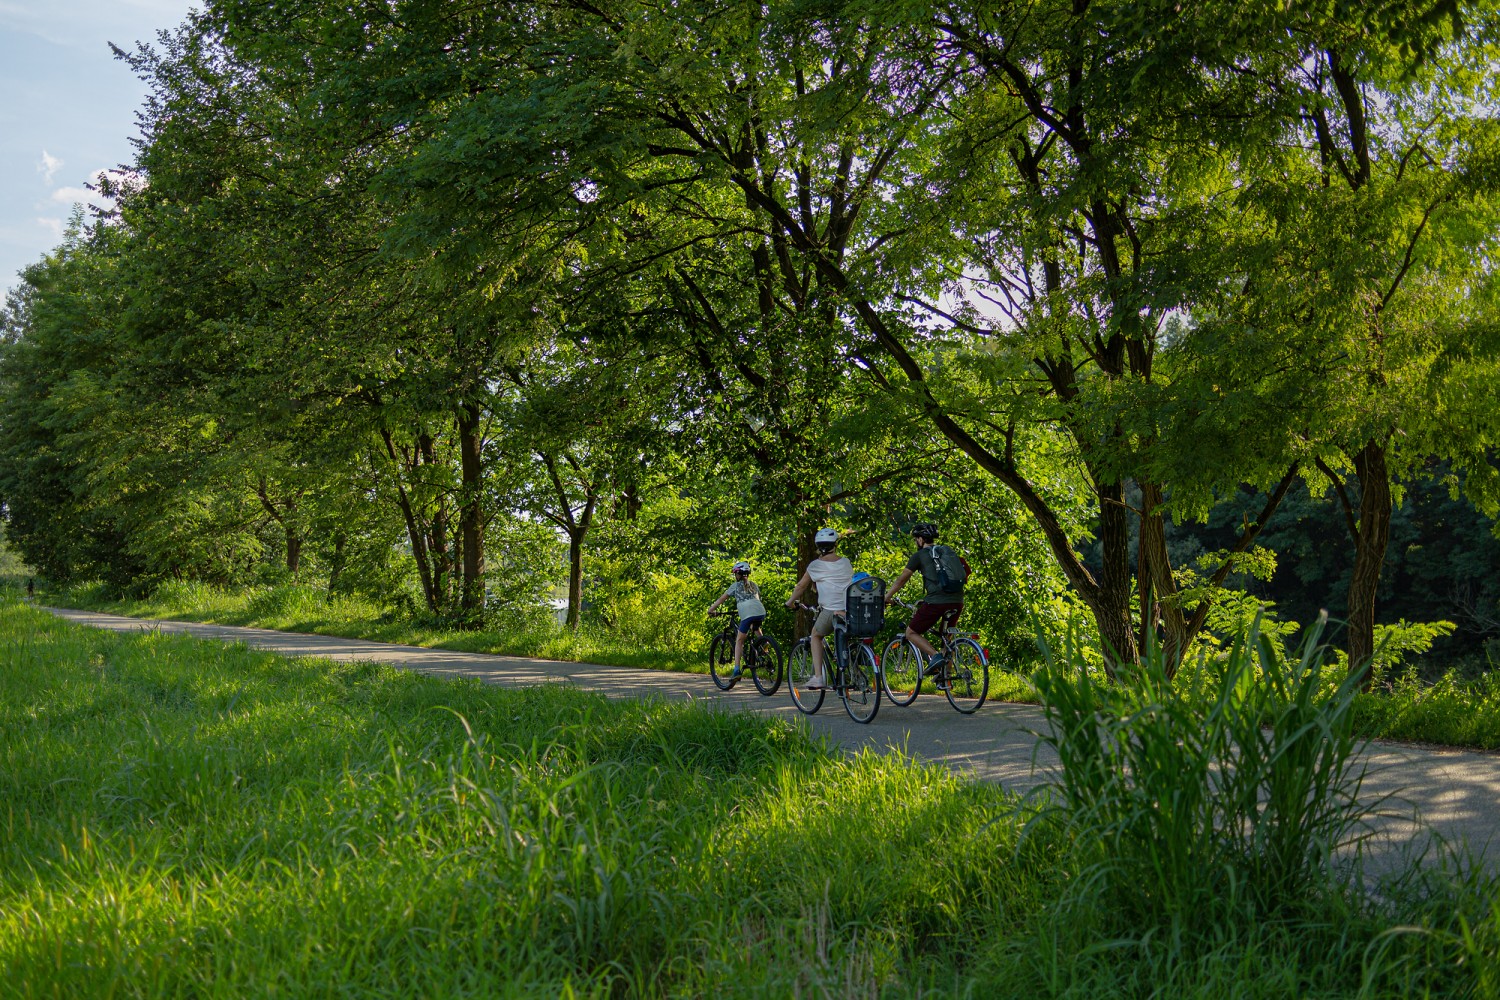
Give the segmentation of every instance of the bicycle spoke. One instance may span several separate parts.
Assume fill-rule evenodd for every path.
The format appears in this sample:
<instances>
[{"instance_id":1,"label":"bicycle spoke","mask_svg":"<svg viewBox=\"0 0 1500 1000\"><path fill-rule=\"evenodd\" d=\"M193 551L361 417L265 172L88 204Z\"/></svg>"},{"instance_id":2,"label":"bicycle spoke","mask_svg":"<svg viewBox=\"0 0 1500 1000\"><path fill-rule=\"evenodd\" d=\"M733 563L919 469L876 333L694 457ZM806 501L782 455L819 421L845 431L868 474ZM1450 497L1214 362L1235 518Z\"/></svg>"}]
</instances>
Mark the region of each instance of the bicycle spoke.
<instances>
[{"instance_id":1,"label":"bicycle spoke","mask_svg":"<svg viewBox=\"0 0 1500 1000\"><path fill-rule=\"evenodd\" d=\"M846 711L854 721L865 724L873 720L878 711L881 694L880 683L873 649L861 643L850 650L850 662L845 673L845 682L840 692Z\"/></svg>"},{"instance_id":2,"label":"bicycle spoke","mask_svg":"<svg viewBox=\"0 0 1500 1000\"><path fill-rule=\"evenodd\" d=\"M917 650L900 637L891 640L886 646L881 657L881 671L885 694L897 706L909 706L918 695L922 681L922 662Z\"/></svg>"}]
</instances>

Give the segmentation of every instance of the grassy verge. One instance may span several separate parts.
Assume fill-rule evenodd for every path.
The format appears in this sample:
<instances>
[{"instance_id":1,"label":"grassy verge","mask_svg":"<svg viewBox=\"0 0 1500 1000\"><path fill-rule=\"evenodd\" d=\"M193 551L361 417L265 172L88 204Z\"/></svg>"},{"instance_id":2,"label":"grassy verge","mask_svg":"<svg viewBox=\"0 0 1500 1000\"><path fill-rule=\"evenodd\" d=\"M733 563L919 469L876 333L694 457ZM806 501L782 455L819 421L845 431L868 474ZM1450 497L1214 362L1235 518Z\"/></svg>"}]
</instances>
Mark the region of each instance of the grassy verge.
<instances>
[{"instance_id":1,"label":"grassy verge","mask_svg":"<svg viewBox=\"0 0 1500 1000\"><path fill-rule=\"evenodd\" d=\"M1211 926L1174 925L1146 907L1123 921L1092 851L1097 833L1086 810L1061 823L1017 808L1005 793L896 756L839 756L787 723L675 704L614 702L570 689L504 691L379 667L300 660L178 637L90 631L3 599L0 625L0 994L25 997L98 995L587 996L1468 996L1498 987L1492 886L1435 872L1404 876L1370 897L1333 878L1271 917L1236 905L1234 878Z\"/></svg>"},{"instance_id":2,"label":"grassy verge","mask_svg":"<svg viewBox=\"0 0 1500 1000\"><path fill-rule=\"evenodd\" d=\"M115 598L99 583L49 589L40 598L64 606L148 618L180 620L293 631L436 648L706 674L706 640L680 649L644 649L620 641L608 628L587 625L574 632L548 619L498 616L488 628L462 629L395 614L377 602L349 595L330 596L318 588L290 585L226 590L198 583L165 584L143 598Z\"/></svg>"},{"instance_id":3,"label":"grassy verge","mask_svg":"<svg viewBox=\"0 0 1500 1000\"><path fill-rule=\"evenodd\" d=\"M588 626L574 633L547 621L519 621L484 630L463 630L439 627L390 615L384 608L354 597L329 597L314 588L288 586L227 591L199 584L169 585L142 599L111 599L100 584L49 591L42 597L65 606L147 618L184 620L295 631L428 647L699 673L707 672L703 653L696 649L644 649L621 642L609 629ZM1389 687L1356 695L1352 709L1356 735L1368 738L1402 740L1484 750L1500 750L1500 674L1465 680L1453 672L1434 684L1425 684L1409 672ZM991 674L991 700L1038 703L1038 694L1029 679L998 664Z\"/></svg>"}]
</instances>

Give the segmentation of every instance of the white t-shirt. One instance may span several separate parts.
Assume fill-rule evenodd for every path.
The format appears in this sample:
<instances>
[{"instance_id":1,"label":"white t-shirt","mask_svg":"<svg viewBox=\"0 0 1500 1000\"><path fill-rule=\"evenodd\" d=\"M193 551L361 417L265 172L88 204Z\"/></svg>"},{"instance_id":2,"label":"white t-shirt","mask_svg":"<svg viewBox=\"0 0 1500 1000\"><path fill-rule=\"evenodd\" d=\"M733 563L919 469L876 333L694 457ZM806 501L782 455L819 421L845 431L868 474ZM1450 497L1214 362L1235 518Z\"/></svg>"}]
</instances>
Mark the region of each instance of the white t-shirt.
<instances>
[{"instance_id":1,"label":"white t-shirt","mask_svg":"<svg viewBox=\"0 0 1500 1000\"><path fill-rule=\"evenodd\" d=\"M824 610L843 612L847 610L847 588L851 585L853 572L852 565L848 559L843 557L831 561L816 557L808 566L807 572L811 580L817 587L818 603Z\"/></svg>"}]
</instances>

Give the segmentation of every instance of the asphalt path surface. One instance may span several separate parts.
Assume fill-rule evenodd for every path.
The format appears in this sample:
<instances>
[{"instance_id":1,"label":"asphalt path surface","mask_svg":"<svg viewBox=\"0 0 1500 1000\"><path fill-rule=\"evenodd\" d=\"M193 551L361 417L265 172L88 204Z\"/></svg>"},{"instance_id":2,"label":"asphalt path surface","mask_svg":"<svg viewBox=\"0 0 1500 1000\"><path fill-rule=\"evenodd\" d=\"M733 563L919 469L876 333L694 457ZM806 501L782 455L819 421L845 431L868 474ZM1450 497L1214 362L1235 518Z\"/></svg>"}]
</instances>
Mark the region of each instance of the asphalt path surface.
<instances>
[{"instance_id":1,"label":"asphalt path surface","mask_svg":"<svg viewBox=\"0 0 1500 1000\"><path fill-rule=\"evenodd\" d=\"M760 695L747 679L727 693L717 690L709 676L398 645L328 636L165 620L145 620L85 611L49 608L52 613L84 625L119 631L151 629L246 645L287 655L386 663L440 677L469 678L506 687L566 683L614 697L655 697L676 701L694 701L718 710L746 711L800 721L849 753L869 747L881 752L896 749L1024 795L1056 778L1057 758L1035 734L1045 725L1041 710L1031 705L988 703L971 717L956 713L941 694L926 687L914 704L904 709L883 701L876 719L864 726L848 718L835 692L829 691L818 714L808 717L796 711L784 687L769 699ZM1379 812L1367 850L1377 867L1397 864L1406 850L1420 850L1431 830L1452 845L1464 845L1491 870L1500 870L1500 844L1491 845L1500 815L1500 754L1372 741L1362 755L1368 767L1362 794Z\"/></svg>"}]
</instances>

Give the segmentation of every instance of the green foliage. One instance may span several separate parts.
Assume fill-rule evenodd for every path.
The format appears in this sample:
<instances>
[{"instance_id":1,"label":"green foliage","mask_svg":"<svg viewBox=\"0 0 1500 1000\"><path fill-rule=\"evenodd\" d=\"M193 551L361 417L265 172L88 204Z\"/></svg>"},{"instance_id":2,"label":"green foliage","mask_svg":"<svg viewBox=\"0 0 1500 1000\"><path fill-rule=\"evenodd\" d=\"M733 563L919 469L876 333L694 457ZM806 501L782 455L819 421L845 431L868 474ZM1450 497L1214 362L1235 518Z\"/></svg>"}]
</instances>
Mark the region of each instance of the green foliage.
<instances>
[{"instance_id":1,"label":"green foliage","mask_svg":"<svg viewBox=\"0 0 1500 1000\"><path fill-rule=\"evenodd\" d=\"M1452 634L1455 628L1454 623L1447 621L1407 623L1404 619L1394 623L1375 626L1376 652L1371 674L1377 681L1390 676L1400 669L1410 656L1426 653L1438 638Z\"/></svg>"},{"instance_id":2,"label":"green foliage","mask_svg":"<svg viewBox=\"0 0 1500 1000\"><path fill-rule=\"evenodd\" d=\"M1497 131L1489 120L1497 15L1490 3L1169 7L1135 3L988 7L851 4L521 6L501 20L404 0L375 12L319 0L264 8L219 2L125 59L151 88L136 171L150 182L110 181L120 206L105 224L78 222L7 306L0 357L0 500L16 546L39 571L144 590L165 579L260 587L327 579L329 591L424 607L435 630L448 623L540 634L543 596L566 579L571 624L637 628L619 643L684 651L702 631L689 609L717 557L732 549L794 577L810 528L826 517L849 529L848 553L891 577L909 520L933 516L976 567L966 614L1000 660L1018 670L1035 661L1034 632L1057 637L1080 612L1093 617L1098 647L1128 663L1151 632L1177 658L1207 629L1233 633L1254 611L1235 589L1271 599L1295 622L1343 597L1351 643L1390 619L1463 621L1448 610L1381 609L1388 530L1430 604L1463 582L1475 622L1494 619L1483 559L1443 559L1439 523L1406 537L1389 509L1412 480L1453 478L1481 509L1495 506L1496 238ZM1300 476L1337 485L1314 553L1276 549L1281 568L1324 583L1298 600L1219 580L1163 534L1172 518L1219 516L1216 499ZM1275 545L1258 515L1219 519L1209 550L1235 557L1240 578Z\"/></svg>"},{"instance_id":3,"label":"green foliage","mask_svg":"<svg viewBox=\"0 0 1500 1000\"><path fill-rule=\"evenodd\" d=\"M1239 910L1260 919L1283 918L1335 889L1335 855L1357 842L1366 805L1356 804L1363 776L1356 762L1352 707L1358 685L1346 679L1331 695L1326 694L1320 628L1305 638L1299 655L1285 660L1254 625L1201 677L1208 685L1202 692L1170 683L1161 654L1155 651L1117 685L1101 685L1077 665L1068 650L1053 656L1035 678L1053 734L1043 738L1058 751L1063 769L1061 810L1090 864L1089 891L1104 891L1123 928L1178 928L1200 936Z\"/></svg>"}]
</instances>

